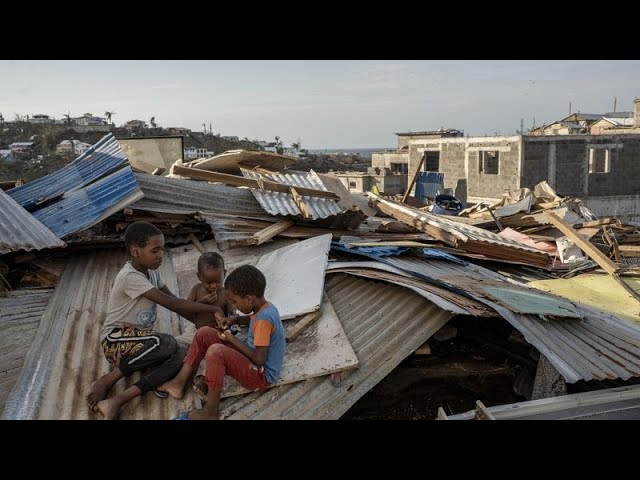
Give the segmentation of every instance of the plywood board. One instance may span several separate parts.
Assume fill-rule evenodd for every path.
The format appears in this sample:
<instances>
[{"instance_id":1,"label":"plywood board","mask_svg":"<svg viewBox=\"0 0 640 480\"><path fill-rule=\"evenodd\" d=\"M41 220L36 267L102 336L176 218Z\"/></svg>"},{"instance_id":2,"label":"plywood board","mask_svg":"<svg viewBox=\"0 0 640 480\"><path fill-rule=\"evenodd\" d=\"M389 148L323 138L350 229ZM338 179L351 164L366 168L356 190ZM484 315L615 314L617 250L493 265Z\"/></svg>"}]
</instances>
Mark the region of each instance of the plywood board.
<instances>
[{"instance_id":1,"label":"plywood board","mask_svg":"<svg viewBox=\"0 0 640 480\"><path fill-rule=\"evenodd\" d=\"M276 386L292 383L356 367L358 363L358 359L352 346L328 297L324 294L322 300L322 316L291 343L287 344L284 363L281 372L281 377ZM241 387L232 377L226 376L221 397L227 397L246 393L250 391Z\"/></svg>"}]
</instances>

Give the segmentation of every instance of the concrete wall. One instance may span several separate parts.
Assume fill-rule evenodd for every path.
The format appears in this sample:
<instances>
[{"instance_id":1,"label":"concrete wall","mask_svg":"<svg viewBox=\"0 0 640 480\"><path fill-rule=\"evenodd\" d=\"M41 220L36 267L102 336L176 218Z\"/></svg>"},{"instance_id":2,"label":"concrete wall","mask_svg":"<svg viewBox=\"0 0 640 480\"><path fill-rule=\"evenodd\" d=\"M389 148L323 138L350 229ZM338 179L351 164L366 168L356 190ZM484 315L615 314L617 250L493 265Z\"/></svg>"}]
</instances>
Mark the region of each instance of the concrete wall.
<instances>
[{"instance_id":1,"label":"concrete wall","mask_svg":"<svg viewBox=\"0 0 640 480\"><path fill-rule=\"evenodd\" d=\"M595 197L586 197L582 199L585 204L596 216L603 217L612 216L618 218L623 221L628 222L640 223L640 194L636 195L603 196Z\"/></svg>"},{"instance_id":2,"label":"concrete wall","mask_svg":"<svg viewBox=\"0 0 640 480\"><path fill-rule=\"evenodd\" d=\"M382 192L394 195L399 194L403 194L407 185L407 175L354 175L340 174L336 176L350 192L358 193L367 192L375 185Z\"/></svg>"},{"instance_id":3,"label":"concrete wall","mask_svg":"<svg viewBox=\"0 0 640 480\"><path fill-rule=\"evenodd\" d=\"M407 164L409 161L409 154L406 152L401 153L395 152L384 152L380 153L372 153L372 166L382 168L390 168L391 163L402 163Z\"/></svg>"},{"instance_id":4,"label":"concrete wall","mask_svg":"<svg viewBox=\"0 0 640 480\"><path fill-rule=\"evenodd\" d=\"M440 151L439 171L445 174L445 189L451 189L456 196L462 200L468 196L488 198L500 198L503 193L520 187L521 137L517 136L503 137L490 137L444 138L436 139L412 140L409 146L409 179L413 178L425 151ZM479 151L498 150L500 155L499 174L495 175L479 172Z\"/></svg>"},{"instance_id":5,"label":"concrete wall","mask_svg":"<svg viewBox=\"0 0 640 480\"><path fill-rule=\"evenodd\" d=\"M540 181L545 180L561 195L585 197L595 196L631 195L640 193L640 135L616 135L603 134L599 135L575 135L552 137L526 136L524 140L524 156L521 182L521 186L531 188ZM609 149L610 172L606 173L589 173L589 149Z\"/></svg>"}]
</instances>

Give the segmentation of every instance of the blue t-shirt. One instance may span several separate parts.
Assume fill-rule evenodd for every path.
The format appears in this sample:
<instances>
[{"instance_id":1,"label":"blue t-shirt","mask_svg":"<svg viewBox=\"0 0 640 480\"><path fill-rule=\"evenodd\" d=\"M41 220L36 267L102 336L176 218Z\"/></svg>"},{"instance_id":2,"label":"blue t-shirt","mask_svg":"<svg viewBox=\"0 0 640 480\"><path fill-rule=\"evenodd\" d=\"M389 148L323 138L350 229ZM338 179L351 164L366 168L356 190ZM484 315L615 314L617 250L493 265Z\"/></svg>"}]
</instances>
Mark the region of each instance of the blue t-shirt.
<instances>
[{"instance_id":1,"label":"blue t-shirt","mask_svg":"<svg viewBox=\"0 0 640 480\"><path fill-rule=\"evenodd\" d=\"M250 348L255 349L254 340L254 335L257 328L258 334L256 337L259 344L258 346L268 346L265 362L263 366L265 377L270 384L276 383L280 376L281 369L284 359L286 342L284 328L277 309L273 304L269 303L257 312L252 317L249 325L247 343ZM262 322L268 322L268 325Z\"/></svg>"}]
</instances>

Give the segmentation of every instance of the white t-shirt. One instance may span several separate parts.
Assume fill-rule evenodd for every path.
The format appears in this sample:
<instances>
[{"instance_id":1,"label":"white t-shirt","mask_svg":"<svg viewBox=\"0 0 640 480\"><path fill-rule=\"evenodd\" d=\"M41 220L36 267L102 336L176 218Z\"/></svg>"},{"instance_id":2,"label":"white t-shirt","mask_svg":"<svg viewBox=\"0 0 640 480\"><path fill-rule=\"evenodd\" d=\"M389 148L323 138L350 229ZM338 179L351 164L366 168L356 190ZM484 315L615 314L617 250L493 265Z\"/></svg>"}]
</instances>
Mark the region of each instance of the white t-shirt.
<instances>
[{"instance_id":1,"label":"white t-shirt","mask_svg":"<svg viewBox=\"0 0 640 480\"><path fill-rule=\"evenodd\" d=\"M148 277L143 273L135 269L128 260L114 280L114 284L109 296L107 307L107 314L101 332L102 340L115 328L129 324L141 329L152 329L157 317L157 304L141 296L153 288L161 289L165 284L156 270L148 270Z\"/></svg>"}]
</instances>

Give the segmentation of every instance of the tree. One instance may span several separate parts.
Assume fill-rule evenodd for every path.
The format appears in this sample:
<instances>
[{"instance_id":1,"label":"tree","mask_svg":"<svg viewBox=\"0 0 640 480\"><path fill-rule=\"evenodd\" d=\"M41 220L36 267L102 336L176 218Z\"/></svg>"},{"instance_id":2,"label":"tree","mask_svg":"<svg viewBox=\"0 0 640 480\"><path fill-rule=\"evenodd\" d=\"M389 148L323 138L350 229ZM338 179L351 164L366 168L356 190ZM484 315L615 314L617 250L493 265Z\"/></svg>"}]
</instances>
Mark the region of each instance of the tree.
<instances>
[{"instance_id":1,"label":"tree","mask_svg":"<svg viewBox=\"0 0 640 480\"><path fill-rule=\"evenodd\" d=\"M150 124L152 128L156 128L157 126L157 124L155 120L155 116L152 116L150 120Z\"/></svg>"},{"instance_id":2,"label":"tree","mask_svg":"<svg viewBox=\"0 0 640 480\"><path fill-rule=\"evenodd\" d=\"M64 114L65 120L66 118L65 122L67 125L71 125L71 121L70 112L66 112L68 113Z\"/></svg>"},{"instance_id":3,"label":"tree","mask_svg":"<svg viewBox=\"0 0 640 480\"><path fill-rule=\"evenodd\" d=\"M112 120L112 116L117 112L114 111L106 111L104 114L107 119L108 124L111 124Z\"/></svg>"},{"instance_id":4,"label":"tree","mask_svg":"<svg viewBox=\"0 0 640 480\"><path fill-rule=\"evenodd\" d=\"M293 142L291 146L292 146L292 150L293 149L296 151L300 151L301 149L301 142L299 138L297 141L298 142Z\"/></svg>"},{"instance_id":5,"label":"tree","mask_svg":"<svg viewBox=\"0 0 640 480\"><path fill-rule=\"evenodd\" d=\"M284 146L282 141L279 136L275 136L275 147L278 154L283 154L284 152Z\"/></svg>"},{"instance_id":6,"label":"tree","mask_svg":"<svg viewBox=\"0 0 640 480\"><path fill-rule=\"evenodd\" d=\"M5 121L3 116L0 112L0 124L4 124Z\"/></svg>"},{"instance_id":7,"label":"tree","mask_svg":"<svg viewBox=\"0 0 640 480\"><path fill-rule=\"evenodd\" d=\"M204 123L202 124L203 128L203 133L206 134L207 132L207 130L206 123Z\"/></svg>"}]
</instances>

